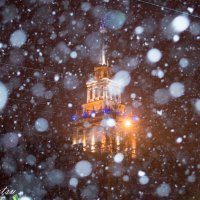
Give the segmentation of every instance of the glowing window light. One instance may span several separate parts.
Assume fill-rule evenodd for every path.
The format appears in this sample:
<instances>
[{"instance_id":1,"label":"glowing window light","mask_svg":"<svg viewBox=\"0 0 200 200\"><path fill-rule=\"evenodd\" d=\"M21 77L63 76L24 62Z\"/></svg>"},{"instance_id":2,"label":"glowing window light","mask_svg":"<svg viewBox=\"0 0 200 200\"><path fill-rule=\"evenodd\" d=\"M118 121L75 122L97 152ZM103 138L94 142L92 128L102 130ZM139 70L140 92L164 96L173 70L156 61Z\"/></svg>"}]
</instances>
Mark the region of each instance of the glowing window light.
<instances>
[{"instance_id":1,"label":"glowing window light","mask_svg":"<svg viewBox=\"0 0 200 200\"><path fill-rule=\"evenodd\" d=\"M94 152L95 150L95 139L94 134L92 134L91 141L91 151Z\"/></svg>"},{"instance_id":2,"label":"glowing window light","mask_svg":"<svg viewBox=\"0 0 200 200\"><path fill-rule=\"evenodd\" d=\"M73 138L73 145L77 144L76 138Z\"/></svg>"},{"instance_id":3,"label":"glowing window light","mask_svg":"<svg viewBox=\"0 0 200 200\"><path fill-rule=\"evenodd\" d=\"M86 145L86 137L84 133L82 141L83 143L83 147L87 146Z\"/></svg>"},{"instance_id":4,"label":"glowing window light","mask_svg":"<svg viewBox=\"0 0 200 200\"><path fill-rule=\"evenodd\" d=\"M121 136L117 135L116 140L117 145L119 146L120 144L120 137Z\"/></svg>"}]
</instances>

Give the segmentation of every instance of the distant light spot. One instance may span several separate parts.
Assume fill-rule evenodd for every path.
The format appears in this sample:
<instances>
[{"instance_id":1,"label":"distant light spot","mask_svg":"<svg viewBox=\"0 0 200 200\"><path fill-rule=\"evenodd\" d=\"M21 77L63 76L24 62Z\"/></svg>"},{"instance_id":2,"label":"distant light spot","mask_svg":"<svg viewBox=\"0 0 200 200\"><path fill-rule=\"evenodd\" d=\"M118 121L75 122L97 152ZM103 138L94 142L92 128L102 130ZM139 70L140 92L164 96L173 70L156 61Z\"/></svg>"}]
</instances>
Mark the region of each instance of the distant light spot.
<instances>
[{"instance_id":1,"label":"distant light spot","mask_svg":"<svg viewBox=\"0 0 200 200\"><path fill-rule=\"evenodd\" d=\"M64 78L64 87L68 90L73 90L77 88L79 84L79 81L77 76L75 75L77 74L73 74L69 72L67 72Z\"/></svg>"},{"instance_id":2,"label":"distant light spot","mask_svg":"<svg viewBox=\"0 0 200 200\"><path fill-rule=\"evenodd\" d=\"M191 174L193 175L188 176L187 180L189 180L187 181L191 183L195 182L196 178L195 174Z\"/></svg>"},{"instance_id":3,"label":"distant light spot","mask_svg":"<svg viewBox=\"0 0 200 200\"><path fill-rule=\"evenodd\" d=\"M48 121L44 118L38 118L35 122L35 127L38 132L43 132L48 130L48 125L49 127Z\"/></svg>"},{"instance_id":4,"label":"distant light spot","mask_svg":"<svg viewBox=\"0 0 200 200\"><path fill-rule=\"evenodd\" d=\"M169 185L170 184L162 183L158 188L157 186L156 193L159 197L168 197L171 191L171 189Z\"/></svg>"},{"instance_id":5,"label":"distant light spot","mask_svg":"<svg viewBox=\"0 0 200 200\"><path fill-rule=\"evenodd\" d=\"M131 93L130 97L132 98L130 99L135 99L137 95L135 93Z\"/></svg>"},{"instance_id":6,"label":"distant light spot","mask_svg":"<svg viewBox=\"0 0 200 200\"><path fill-rule=\"evenodd\" d=\"M116 10L112 10L108 12L107 12L104 19L105 21L105 26L110 29L116 30L121 28L124 24L126 19L126 15L120 11Z\"/></svg>"},{"instance_id":7,"label":"distant light spot","mask_svg":"<svg viewBox=\"0 0 200 200\"><path fill-rule=\"evenodd\" d=\"M10 38L10 42L13 47L17 47L20 48L25 43L27 38L26 33L22 30L17 30L11 34Z\"/></svg>"},{"instance_id":8,"label":"distant light spot","mask_svg":"<svg viewBox=\"0 0 200 200\"><path fill-rule=\"evenodd\" d=\"M142 185L146 185L149 181L149 180L148 176L144 175L146 176L141 176L139 179L139 183Z\"/></svg>"},{"instance_id":9,"label":"distant light spot","mask_svg":"<svg viewBox=\"0 0 200 200\"><path fill-rule=\"evenodd\" d=\"M72 108L73 106L73 104L72 103L68 103L68 108Z\"/></svg>"},{"instance_id":10,"label":"distant light spot","mask_svg":"<svg viewBox=\"0 0 200 200\"><path fill-rule=\"evenodd\" d=\"M180 15L173 19L172 24L171 24L174 31L179 33L184 31L189 27L190 23L190 21L187 16Z\"/></svg>"},{"instance_id":11,"label":"distant light spot","mask_svg":"<svg viewBox=\"0 0 200 200\"><path fill-rule=\"evenodd\" d=\"M150 49L147 54L147 57L148 61L152 62L150 63L155 63L159 61L161 59L162 55L161 51L155 48L151 49Z\"/></svg>"},{"instance_id":12,"label":"distant light spot","mask_svg":"<svg viewBox=\"0 0 200 200\"><path fill-rule=\"evenodd\" d=\"M163 78L164 77L164 73L163 70L159 69L155 70L152 70L151 74L153 75L151 76L155 76L159 78Z\"/></svg>"},{"instance_id":13,"label":"distant light spot","mask_svg":"<svg viewBox=\"0 0 200 200\"><path fill-rule=\"evenodd\" d=\"M49 90L50 91L46 91L44 95L44 97L48 100L52 99L53 95L53 92Z\"/></svg>"},{"instance_id":14,"label":"distant light spot","mask_svg":"<svg viewBox=\"0 0 200 200\"><path fill-rule=\"evenodd\" d=\"M91 8L91 4L88 2L82 2L81 5L81 10L83 10L85 12L89 11Z\"/></svg>"},{"instance_id":15,"label":"distant light spot","mask_svg":"<svg viewBox=\"0 0 200 200\"><path fill-rule=\"evenodd\" d=\"M50 185L59 185L63 183L65 176L64 177L64 172L58 169L53 169L47 173L47 179Z\"/></svg>"},{"instance_id":16,"label":"distant light spot","mask_svg":"<svg viewBox=\"0 0 200 200\"><path fill-rule=\"evenodd\" d=\"M92 171L92 164L89 162L85 160L81 160L83 161L79 161L75 166L75 171L77 174L78 175L81 177L85 177L90 175Z\"/></svg>"},{"instance_id":17,"label":"distant light spot","mask_svg":"<svg viewBox=\"0 0 200 200\"><path fill-rule=\"evenodd\" d=\"M68 56L69 56L71 50L68 47L65 42L59 42L53 49L50 54L50 58L55 62L59 64L63 64L64 63L68 60Z\"/></svg>"},{"instance_id":18,"label":"distant light spot","mask_svg":"<svg viewBox=\"0 0 200 200\"><path fill-rule=\"evenodd\" d=\"M55 73L54 80L56 82L60 79L60 75L56 74Z\"/></svg>"},{"instance_id":19,"label":"distant light spot","mask_svg":"<svg viewBox=\"0 0 200 200\"><path fill-rule=\"evenodd\" d=\"M124 175L123 177L123 181L126 182L130 181L129 180L129 176L128 175Z\"/></svg>"},{"instance_id":20,"label":"distant light spot","mask_svg":"<svg viewBox=\"0 0 200 200\"><path fill-rule=\"evenodd\" d=\"M198 36L200 33L200 23L198 22L194 22L190 25L189 29L190 27L190 32L194 35L198 37L196 38L200 38Z\"/></svg>"},{"instance_id":21,"label":"distant light spot","mask_svg":"<svg viewBox=\"0 0 200 200\"><path fill-rule=\"evenodd\" d=\"M4 108L8 100L8 90L5 85L1 82L0 83L0 111Z\"/></svg>"},{"instance_id":22,"label":"distant light spot","mask_svg":"<svg viewBox=\"0 0 200 200\"><path fill-rule=\"evenodd\" d=\"M176 42L178 42L180 40L180 36L178 35L174 35L173 37L173 41Z\"/></svg>"},{"instance_id":23,"label":"distant light spot","mask_svg":"<svg viewBox=\"0 0 200 200\"><path fill-rule=\"evenodd\" d=\"M122 71L117 72L117 75L116 73L112 80L117 83L118 83L119 87L117 87L111 83L109 83L108 88L110 94L114 96L119 95L123 92L124 88L130 83L131 79L131 78L130 74L126 71L124 70L120 70Z\"/></svg>"},{"instance_id":24,"label":"distant light spot","mask_svg":"<svg viewBox=\"0 0 200 200\"><path fill-rule=\"evenodd\" d=\"M194 9L195 8L189 7L186 9L191 13L193 13Z\"/></svg>"},{"instance_id":25,"label":"distant light spot","mask_svg":"<svg viewBox=\"0 0 200 200\"><path fill-rule=\"evenodd\" d=\"M183 141L182 137L178 137L176 140L176 143L181 143Z\"/></svg>"},{"instance_id":26,"label":"distant light spot","mask_svg":"<svg viewBox=\"0 0 200 200\"><path fill-rule=\"evenodd\" d=\"M153 135L152 132L147 132L147 138L152 138Z\"/></svg>"},{"instance_id":27,"label":"distant light spot","mask_svg":"<svg viewBox=\"0 0 200 200\"><path fill-rule=\"evenodd\" d=\"M78 179L76 178L72 178L74 177L70 178L69 183L70 186L75 187L78 185Z\"/></svg>"},{"instance_id":28,"label":"distant light spot","mask_svg":"<svg viewBox=\"0 0 200 200\"><path fill-rule=\"evenodd\" d=\"M27 196L24 196L20 197L20 200L32 200L32 198Z\"/></svg>"},{"instance_id":29,"label":"distant light spot","mask_svg":"<svg viewBox=\"0 0 200 200\"><path fill-rule=\"evenodd\" d=\"M96 114L96 112L92 112L91 115L92 118L95 118Z\"/></svg>"},{"instance_id":30,"label":"distant light spot","mask_svg":"<svg viewBox=\"0 0 200 200\"><path fill-rule=\"evenodd\" d=\"M76 51L72 51L70 54L70 57L74 59L77 58L77 52Z\"/></svg>"},{"instance_id":31,"label":"distant light spot","mask_svg":"<svg viewBox=\"0 0 200 200\"><path fill-rule=\"evenodd\" d=\"M200 112L200 99L196 99L196 100L194 104L195 110L198 112Z\"/></svg>"},{"instance_id":32,"label":"distant light spot","mask_svg":"<svg viewBox=\"0 0 200 200\"><path fill-rule=\"evenodd\" d=\"M116 121L114 119L110 118L109 117L106 121L108 126L110 127L114 127L116 125Z\"/></svg>"},{"instance_id":33,"label":"distant light spot","mask_svg":"<svg viewBox=\"0 0 200 200\"><path fill-rule=\"evenodd\" d=\"M139 26L135 28L135 34L139 35L143 33L144 32L144 28L141 26Z\"/></svg>"},{"instance_id":34,"label":"distant light spot","mask_svg":"<svg viewBox=\"0 0 200 200\"><path fill-rule=\"evenodd\" d=\"M101 35L97 32L93 32L89 34L86 36L85 42L87 47L89 47L89 49L94 50L101 48L102 44L102 40Z\"/></svg>"},{"instance_id":35,"label":"distant light spot","mask_svg":"<svg viewBox=\"0 0 200 200\"><path fill-rule=\"evenodd\" d=\"M121 153L117 153L114 157L114 162L119 163L121 163L123 161L124 157L125 156Z\"/></svg>"},{"instance_id":36,"label":"distant light spot","mask_svg":"<svg viewBox=\"0 0 200 200\"><path fill-rule=\"evenodd\" d=\"M155 103L159 104L161 105L166 104L168 103L170 99L170 95L168 90L164 88L160 89L157 89L154 94L154 99Z\"/></svg>"},{"instance_id":37,"label":"distant light spot","mask_svg":"<svg viewBox=\"0 0 200 200\"><path fill-rule=\"evenodd\" d=\"M184 58L181 58L179 62L179 65L183 68L184 68L188 67L189 63L188 59Z\"/></svg>"},{"instance_id":38,"label":"distant light spot","mask_svg":"<svg viewBox=\"0 0 200 200\"><path fill-rule=\"evenodd\" d=\"M86 120L83 124L83 126L86 128L88 128L92 125L88 122Z\"/></svg>"},{"instance_id":39,"label":"distant light spot","mask_svg":"<svg viewBox=\"0 0 200 200\"><path fill-rule=\"evenodd\" d=\"M13 132L10 132L6 133L3 137L3 145L4 147L10 149L8 148L13 148L17 146L19 139L18 134Z\"/></svg>"},{"instance_id":40,"label":"distant light spot","mask_svg":"<svg viewBox=\"0 0 200 200\"><path fill-rule=\"evenodd\" d=\"M182 97L180 96L184 95L185 89L184 85L182 83L178 82L175 82L171 84L169 88L170 95L175 98Z\"/></svg>"},{"instance_id":41,"label":"distant light spot","mask_svg":"<svg viewBox=\"0 0 200 200\"><path fill-rule=\"evenodd\" d=\"M36 157L35 156L30 154L30 156L29 154L26 158L26 163L32 166L35 165L36 161Z\"/></svg>"},{"instance_id":42,"label":"distant light spot","mask_svg":"<svg viewBox=\"0 0 200 200\"><path fill-rule=\"evenodd\" d=\"M46 89L42 83L37 83L31 87L31 91L34 96L39 97L44 97Z\"/></svg>"},{"instance_id":43,"label":"distant light spot","mask_svg":"<svg viewBox=\"0 0 200 200\"><path fill-rule=\"evenodd\" d=\"M141 176L139 177L145 176L146 173L144 171L140 170L138 172L138 176Z\"/></svg>"}]
</instances>

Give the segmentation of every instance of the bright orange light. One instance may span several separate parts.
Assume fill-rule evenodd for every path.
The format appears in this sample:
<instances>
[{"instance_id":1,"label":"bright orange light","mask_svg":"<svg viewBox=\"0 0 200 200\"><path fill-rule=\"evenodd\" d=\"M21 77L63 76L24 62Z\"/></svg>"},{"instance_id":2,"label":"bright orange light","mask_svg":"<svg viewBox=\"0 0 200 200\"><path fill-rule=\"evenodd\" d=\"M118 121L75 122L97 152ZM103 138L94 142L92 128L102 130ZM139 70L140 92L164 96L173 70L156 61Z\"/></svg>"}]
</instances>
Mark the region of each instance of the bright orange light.
<instances>
[{"instance_id":1,"label":"bright orange light","mask_svg":"<svg viewBox=\"0 0 200 200\"><path fill-rule=\"evenodd\" d=\"M127 119L126 121L125 119L125 125L126 127L130 127L131 125L131 121Z\"/></svg>"}]
</instances>

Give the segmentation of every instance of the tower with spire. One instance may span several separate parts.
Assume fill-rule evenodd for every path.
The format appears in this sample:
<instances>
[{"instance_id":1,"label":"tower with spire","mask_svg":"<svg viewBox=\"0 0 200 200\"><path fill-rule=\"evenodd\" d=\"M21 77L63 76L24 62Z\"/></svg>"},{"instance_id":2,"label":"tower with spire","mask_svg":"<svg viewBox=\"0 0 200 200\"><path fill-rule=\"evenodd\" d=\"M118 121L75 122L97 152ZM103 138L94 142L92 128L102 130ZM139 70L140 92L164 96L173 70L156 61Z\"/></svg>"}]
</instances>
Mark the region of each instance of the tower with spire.
<instances>
[{"instance_id":1,"label":"tower with spire","mask_svg":"<svg viewBox=\"0 0 200 200\"><path fill-rule=\"evenodd\" d=\"M119 84L111 79L111 69L108 64L108 62L106 58L106 47L104 37L106 30L103 22L101 22L100 31L101 34L103 39L101 51L101 55L100 56L98 65L94 67L93 77L89 79L86 84L87 90L87 103L82 105L83 111L84 112L90 113L91 111L96 112L102 111L103 109L118 110L118 112L122 113L125 111L125 107L121 102L121 96L120 91L121 89ZM114 88L117 95L113 95L111 91L112 88Z\"/></svg>"},{"instance_id":2,"label":"tower with spire","mask_svg":"<svg viewBox=\"0 0 200 200\"><path fill-rule=\"evenodd\" d=\"M102 151L103 148L107 152L113 152L122 148L127 149L131 149L135 156L136 144L135 134L133 132L130 136L129 131L131 131L132 125L132 121L128 119L125 113L125 106L122 102L121 97L121 91L120 84L112 79L112 75L111 68L108 64L106 57L106 47L104 39L104 35L106 32L104 26L101 26L100 31L103 39L100 57L99 62L94 68L93 74L90 78L86 83L87 94L87 98L86 102L82 106L82 111L79 116L75 116L71 125L74 127L73 135L72 137L74 145L81 144L85 150L96 151Z\"/></svg>"},{"instance_id":3,"label":"tower with spire","mask_svg":"<svg viewBox=\"0 0 200 200\"><path fill-rule=\"evenodd\" d=\"M105 44L104 35L106 32L106 31L103 20L101 20L100 32L102 36L103 41L102 44L101 55L99 64L102 65L107 65L108 67L108 62L106 60L106 48Z\"/></svg>"}]
</instances>

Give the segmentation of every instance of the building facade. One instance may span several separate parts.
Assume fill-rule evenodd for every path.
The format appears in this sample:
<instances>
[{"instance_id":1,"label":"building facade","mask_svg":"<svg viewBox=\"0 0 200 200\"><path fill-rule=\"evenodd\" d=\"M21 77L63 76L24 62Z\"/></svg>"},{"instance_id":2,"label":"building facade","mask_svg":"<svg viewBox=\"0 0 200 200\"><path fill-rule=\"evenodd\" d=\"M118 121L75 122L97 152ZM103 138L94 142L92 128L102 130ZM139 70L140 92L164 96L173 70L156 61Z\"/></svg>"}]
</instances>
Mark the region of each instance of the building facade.
<instances>
[{"instance_id":1,"label":"building facade","mask_svg":"<svg viewBox=\"0 0 200 200\"><path fill-rule=\"evenodd\" d=\"M122 102L121 95L121 91L120 84L116 82L111 79L111 68L105 64L102 63L94 68L93 76L86 82L87 96L86 103L82 105L82 109L81 114L72 116L71 126L73 130L72 133L72 137L73 145L77 145L82 146L83 150L85 151L103 153L115 153L119 151L128 153L135 157L136 153L136 141L137 123L132 120L132 116L126 114L125 106Z\"/></svg>"}]
</instances>

